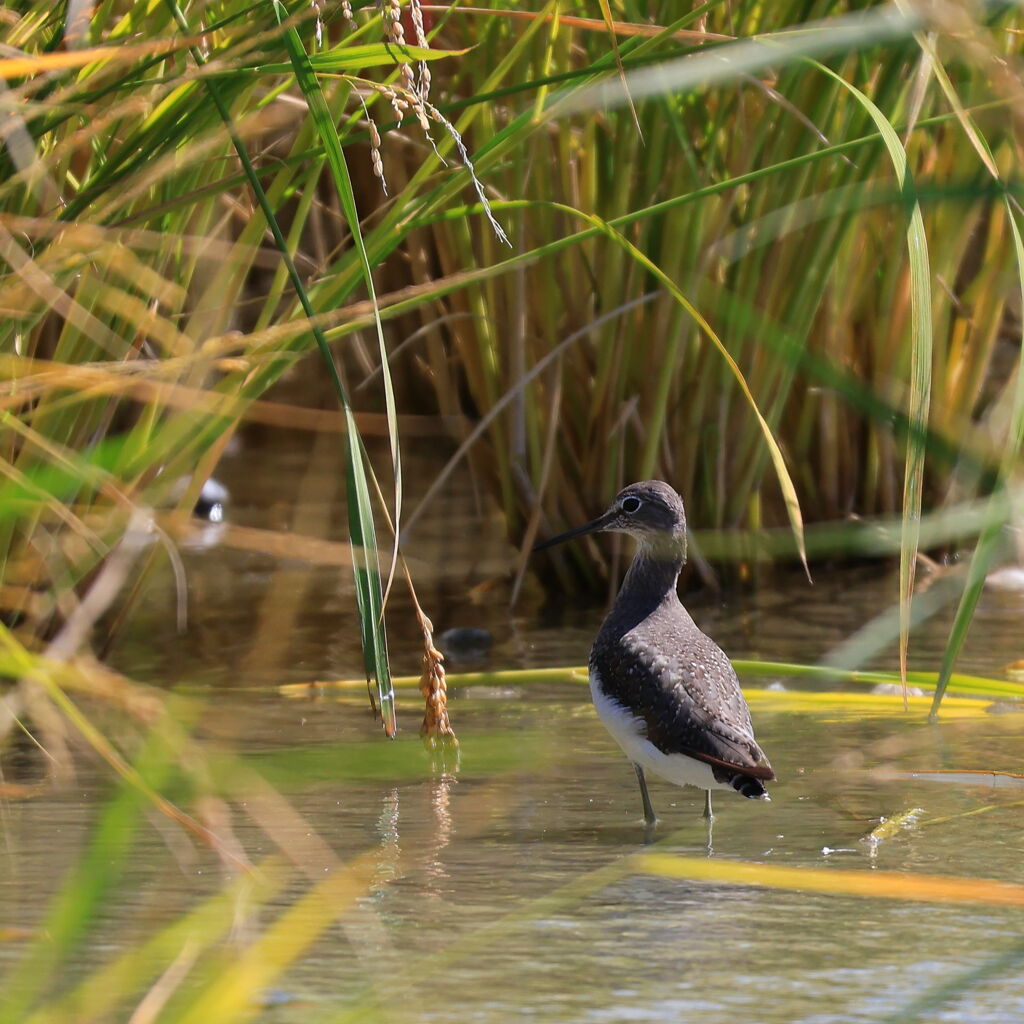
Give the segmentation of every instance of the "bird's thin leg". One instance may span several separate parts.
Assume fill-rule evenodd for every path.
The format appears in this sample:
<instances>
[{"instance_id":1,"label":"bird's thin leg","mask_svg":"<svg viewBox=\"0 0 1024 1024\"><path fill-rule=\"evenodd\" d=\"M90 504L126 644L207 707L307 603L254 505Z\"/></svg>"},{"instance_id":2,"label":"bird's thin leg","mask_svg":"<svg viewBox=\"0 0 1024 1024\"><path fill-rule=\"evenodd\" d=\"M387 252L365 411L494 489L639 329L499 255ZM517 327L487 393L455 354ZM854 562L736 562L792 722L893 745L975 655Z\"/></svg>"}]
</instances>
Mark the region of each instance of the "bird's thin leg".
<instances>
[{"instance_id":1,"label":"bird's thin leg","mask_svg":"<svg viewBox=\"0 0 1024 1024\"><path fill-rule=\"evenodd\" d=\"M703 816L706 823L706 853L709 858L713 855L713 826L714 816L712 812L711 790L705 790L705 807Z\"/></svg>"},{"instance_id":2,"label":"bird's thin leg","mask_svg":"<svg viewBox=\"0 0 1024 1024\"><path fill-rule=\"evenodd\" d=\"M649 826L657 823L657 819L652 805L647 787L643 768L638 764L634 762L633 764L640 787L643 804L645 821Z\"/></svg>"}]
</instances>

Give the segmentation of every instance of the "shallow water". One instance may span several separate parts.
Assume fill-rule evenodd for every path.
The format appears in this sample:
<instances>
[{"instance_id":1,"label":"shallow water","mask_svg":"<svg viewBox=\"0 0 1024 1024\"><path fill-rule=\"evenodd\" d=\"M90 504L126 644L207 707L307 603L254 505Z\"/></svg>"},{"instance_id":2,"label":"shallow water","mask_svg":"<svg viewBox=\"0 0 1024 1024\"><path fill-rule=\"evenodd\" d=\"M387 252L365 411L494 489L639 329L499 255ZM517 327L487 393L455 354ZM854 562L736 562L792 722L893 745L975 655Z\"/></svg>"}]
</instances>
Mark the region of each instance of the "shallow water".
<instances>
[{"instance_id":1,"label":"shallow water","mask_svg":"<svg viewBox=\"0 0 1024 1024\"><path fill-rule=\"evenodd\" d=\"M158 570L132 627L113 655L120 670L204 701L197 734L246 758L287 800L295 816L277 815L268 837L266 811L239 803L232 812L233 831L253 861L285 841L304 870L242 927L264 926L339 862L368 854L371 880L354 911L332 926L276 981L257 1017L272 1024L333 1020L608 1022L836 1022L885 1020L950 982L956 991L920 1020L1024 1022L1024 913L991 907L931 905L671 880L638 873L631 860L645 846L634 774L595 718L586 687L575 683L453 689L450 709L462 743L459 765L432 765L418 741L418 700L402 697L399 740L385 743L360 694L299 700L280 696L279 684L360 675L351 581L346 571L213 546L186 551L191 620L184 636L174 630L171 578ZM712 857L802 867L903 871L1024 881L1020 821L1024 792L919 782L870 770L987 769L1024 774L1024 715L1004 714L932 725L900 715L872 718L774 711L763 701L754 710L756 730L779 775L768 804L717 795ZM454 625L487 628L496 638L484 668L582 664L603 611L544 607L534 586L510 616L506 574L514 556L462 477L456 481L408 544L421 599L439 631ZM814 588L795 575L781 574L755 591L713 596L694 583L688 602L696 619L733 657L815 661L825 657L891 603L896 583L889 572L868 568L819 572ZM35 930L61 878L76 862L111 791L109 772L82 760L74 783L2 805L5 867L0 886L0 925ZM147 937L222 884L218 861L154 815L143 819L123 875L79 955L61 977L61 990ZM227 458L219 473L232 492L232 522L334 538L341 532L340 494L323 450L309 461L307 438ZM983 599L960 669L999 676L1003 665L1021 657L1023 598L991 592ZM652 797L661 817L656 849L691 856L708 856L701 794L652 780ZM415 671L418 639L406 596L397 593L389 621L396 671ZM948 606L915 630L912 659L918 668L936 668L950 618ZM864 840L881 819L921 807L916 823L875 845ZM23 748L5 762L5 778L32 779L41 767ZM968 986L966 974L1016 946L1017 955ZM411 457L411 479L427 478L433 455ZM17 962L19 942L0 942L0 965ZM869 654L873 664L894 665L892 642Z\"/></svg>"}]
</instances>

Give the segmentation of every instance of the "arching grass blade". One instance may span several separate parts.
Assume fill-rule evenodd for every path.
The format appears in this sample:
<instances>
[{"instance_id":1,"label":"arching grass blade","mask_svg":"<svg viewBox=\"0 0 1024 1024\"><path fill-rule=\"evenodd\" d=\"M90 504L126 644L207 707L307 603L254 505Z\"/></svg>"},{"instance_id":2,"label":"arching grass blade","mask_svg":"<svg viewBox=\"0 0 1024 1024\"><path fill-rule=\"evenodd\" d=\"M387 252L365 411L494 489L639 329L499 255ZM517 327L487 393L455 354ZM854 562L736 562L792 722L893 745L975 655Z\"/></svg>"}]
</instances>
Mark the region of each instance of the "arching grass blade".
<instances>
[{"instance_id":1,"label":"arching grass blade","mask_svg":"<svg viewBox=\"0 0 1024 1024\"><path fill-rule=\"evenodd\" d=\"M383 603L375 535L363 449L348 396L339 375L322 329L313 323L311 330L328 370L332 385L344 410L346 425L346 477L348 484L347 510L361 632L363 654L368 683L375 682L379 709L386 735L393 737L397 727L382 613ZM315 313L259 177L235 128L216 81L208 78L204 83L228 132L235 150L269 228L305 316L313 319ZM188 23L174 0L166 0L174 18L183 31L189 32ZM205 64L205 58L197 47L190 51L197 64Z\"/></svg>"},{"instance_id":2,"label":"arching grass blade","mask_svg":"<svg viewBox=\"0 0 1024 1024\"><path fill-rule=\"evenodd\" d=\"M930 409L932 369L932 329L931 282L927 242L920 204L914 197L911 201L906 235L911 283L911 356L908 419L911 428L908 435L903 494L902 539L900 555L900 636L899 653L901 676L906 694L907 653L909 644L910 612L919 544L923 478L926 452L925 435ZM849 90L875 123L891 159L899 186L909 196L913 195L914 187L905 150L895 130L878 106L863 92L824 65L817 65L821 71Z\"/></svg>"}]
</instances>

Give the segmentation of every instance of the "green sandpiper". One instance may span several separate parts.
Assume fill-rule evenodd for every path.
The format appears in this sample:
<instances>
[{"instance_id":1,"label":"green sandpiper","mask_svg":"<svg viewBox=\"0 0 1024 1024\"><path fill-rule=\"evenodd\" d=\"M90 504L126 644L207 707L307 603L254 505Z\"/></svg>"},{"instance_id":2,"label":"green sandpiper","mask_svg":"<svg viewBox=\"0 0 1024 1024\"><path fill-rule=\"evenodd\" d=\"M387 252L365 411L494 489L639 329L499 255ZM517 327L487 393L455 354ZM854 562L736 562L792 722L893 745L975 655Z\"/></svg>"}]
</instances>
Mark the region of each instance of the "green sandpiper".
<instances>
[{"instance_id":1,"label":"green sandpiper","mask_svg":"<svg viewBox=\"0 0 1024 1024\"><path fill-rule=\"evenodd\" d=\"M770 800L765 784L776 776L754 736L749 710L728 657L696 624L678 599L677 580L686 557L686 521L683 501L673 488L660 480L637 482L624 488L601 517L535 546L536 552L571 538L602 531L626 532L637 540L637 550L615 602L596 637L589 660L589 680L593 702L601 720L633 764L641 791L645 819L649 827L657 821L647 788L645 769L678 785L695 786L705 791L705 817L712 820L711 790L733 790L748 798Z\"/></svg>"}]
</instances>

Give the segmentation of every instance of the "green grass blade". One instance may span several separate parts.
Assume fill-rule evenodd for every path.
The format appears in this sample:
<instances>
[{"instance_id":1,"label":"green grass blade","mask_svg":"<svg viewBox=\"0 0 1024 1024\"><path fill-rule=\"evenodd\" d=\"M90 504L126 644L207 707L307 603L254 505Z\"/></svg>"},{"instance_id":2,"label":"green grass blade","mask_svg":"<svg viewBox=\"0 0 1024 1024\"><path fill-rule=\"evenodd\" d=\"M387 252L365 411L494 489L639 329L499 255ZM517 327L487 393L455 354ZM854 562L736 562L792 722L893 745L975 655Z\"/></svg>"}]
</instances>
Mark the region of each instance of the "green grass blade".
<instances>
[{"instance_id":1,"label":"green grass blade","mask_svg":"<svg viewBox=\"0 0 1024 1024\"><path fill-rule=\"evenodd\" d=\"M348 484L348 518L364 660L368 680L376 683L378 704L386 736L393 737L397 727L382 611L383 604L379 570L376 564L377 548L363 448L349 398L338 373L323 330L314 323L310 328L326 365L335 391L343 407L346 424L346 477ZM312 320L315 313L274 212L225 104L216 81L209 79L204 83L224 124L288 272L288 276L305 315ZM175 0L164 0L182 31L188 33L191 29ZM197 64L202 65L207 61L197 47L190 51Z\"/></svg>"},{"instance_id":2,"label":"green grass blade","mask_svg":"<svg viewBox=\"0 0 1024 1024\"><path fill-rule=\"evenodd\" d=\"M627 100L638 136L642 141L642 131L636 108L630 95L624 67L615 31L613 14L608 0L597 0L601 12L602 18L607 26L609 43L614 57L618 73L619 80Z\"/></svg>"},{"instance_id":3,"label":"green grass blade","mask_svg":"<svg viewBox=\"0 0 1024 1024\"><path fill-rule=\"evenodd\" d=\"M994 494L989 503L993 510L974 550L964 591L958 606L944 653L932 707L932 716L937 714L968 631L1008 515L1005 501L1001 500L1017 466L1021 449L1024 444L1024 346L1022 346L1018 366L1011 427ZM1005 205L1014 245L1021 293L1024 297L1024 246L1013 203L1007 197Z\"/></svg>"},{"instance_id":4,"label":"green grass blade","mask_svg":"<svg viewBox=\"0 0 1024 1024\"><path fill-rule=\"evenodd\" d=\"M401 524L401 467L400 446L397 427L398 417L388 354L386 347L371 267L360 227L360 222L353 185L335 122L298 33L293 26L285 30L284 39L296 77L323 145L338 197L358 253L365 285L372 304L384 390L395 495L393 523L394 537L390 574L385 592L389 590L398 561L398 541ZM279 25L287 19L287 11L279 0L271 0ZM381 607L375 610L382 625L383 603L381 598ZM383 655L386 662L386 652L378 651L378 659Z\"/></svg>"},{"instance_id":5,"label":"green grass blade","mask_svg":"<svg viewBox=\"0 0 1024 1024\"><path fill-rule=\"evenodd\" d=\"M354 72L371 67L394 67L396 60L415 61L434 61L446 58L463 56L468 50L439 50L408 46L400 47L390 43L380 43L342 46L315 54L308 54L299 40L299 45L305 55L305 63L312 72L325 74ZM255 65L250 69L255 72L277 75L297 70L293 63L275 62ZM287 12L279 0L274 0L275 12L280 25L288 18ZM299 38L295 28L288 28L287 33ZM291 54L292 48L286 36L285 42Z\"/></svg>"},{"instance_id":6,"label":"green grass blade","mask_svg":"<svg viewBox=\"0 0 1024 1024\"><path fill-rule=\"evenodd\" d=\"M904 476L902 541L900 555L900 637L899 652L901 675L905 686L909 640L911 604L919 545L923 479L926 449L925 438L931 401L933 329L931 299L931 278L927 243L920 203L913 197L906 234L911 282L911 356L908 418L911 430L907 439L907 456ZM893 165L898 184L909 196L913 192L913 183L905 150L893 126L874 102L855 86L824 65L816 65L819 69L848 90L869 115L877 127Z\"/></svg>"}]
</instances>

